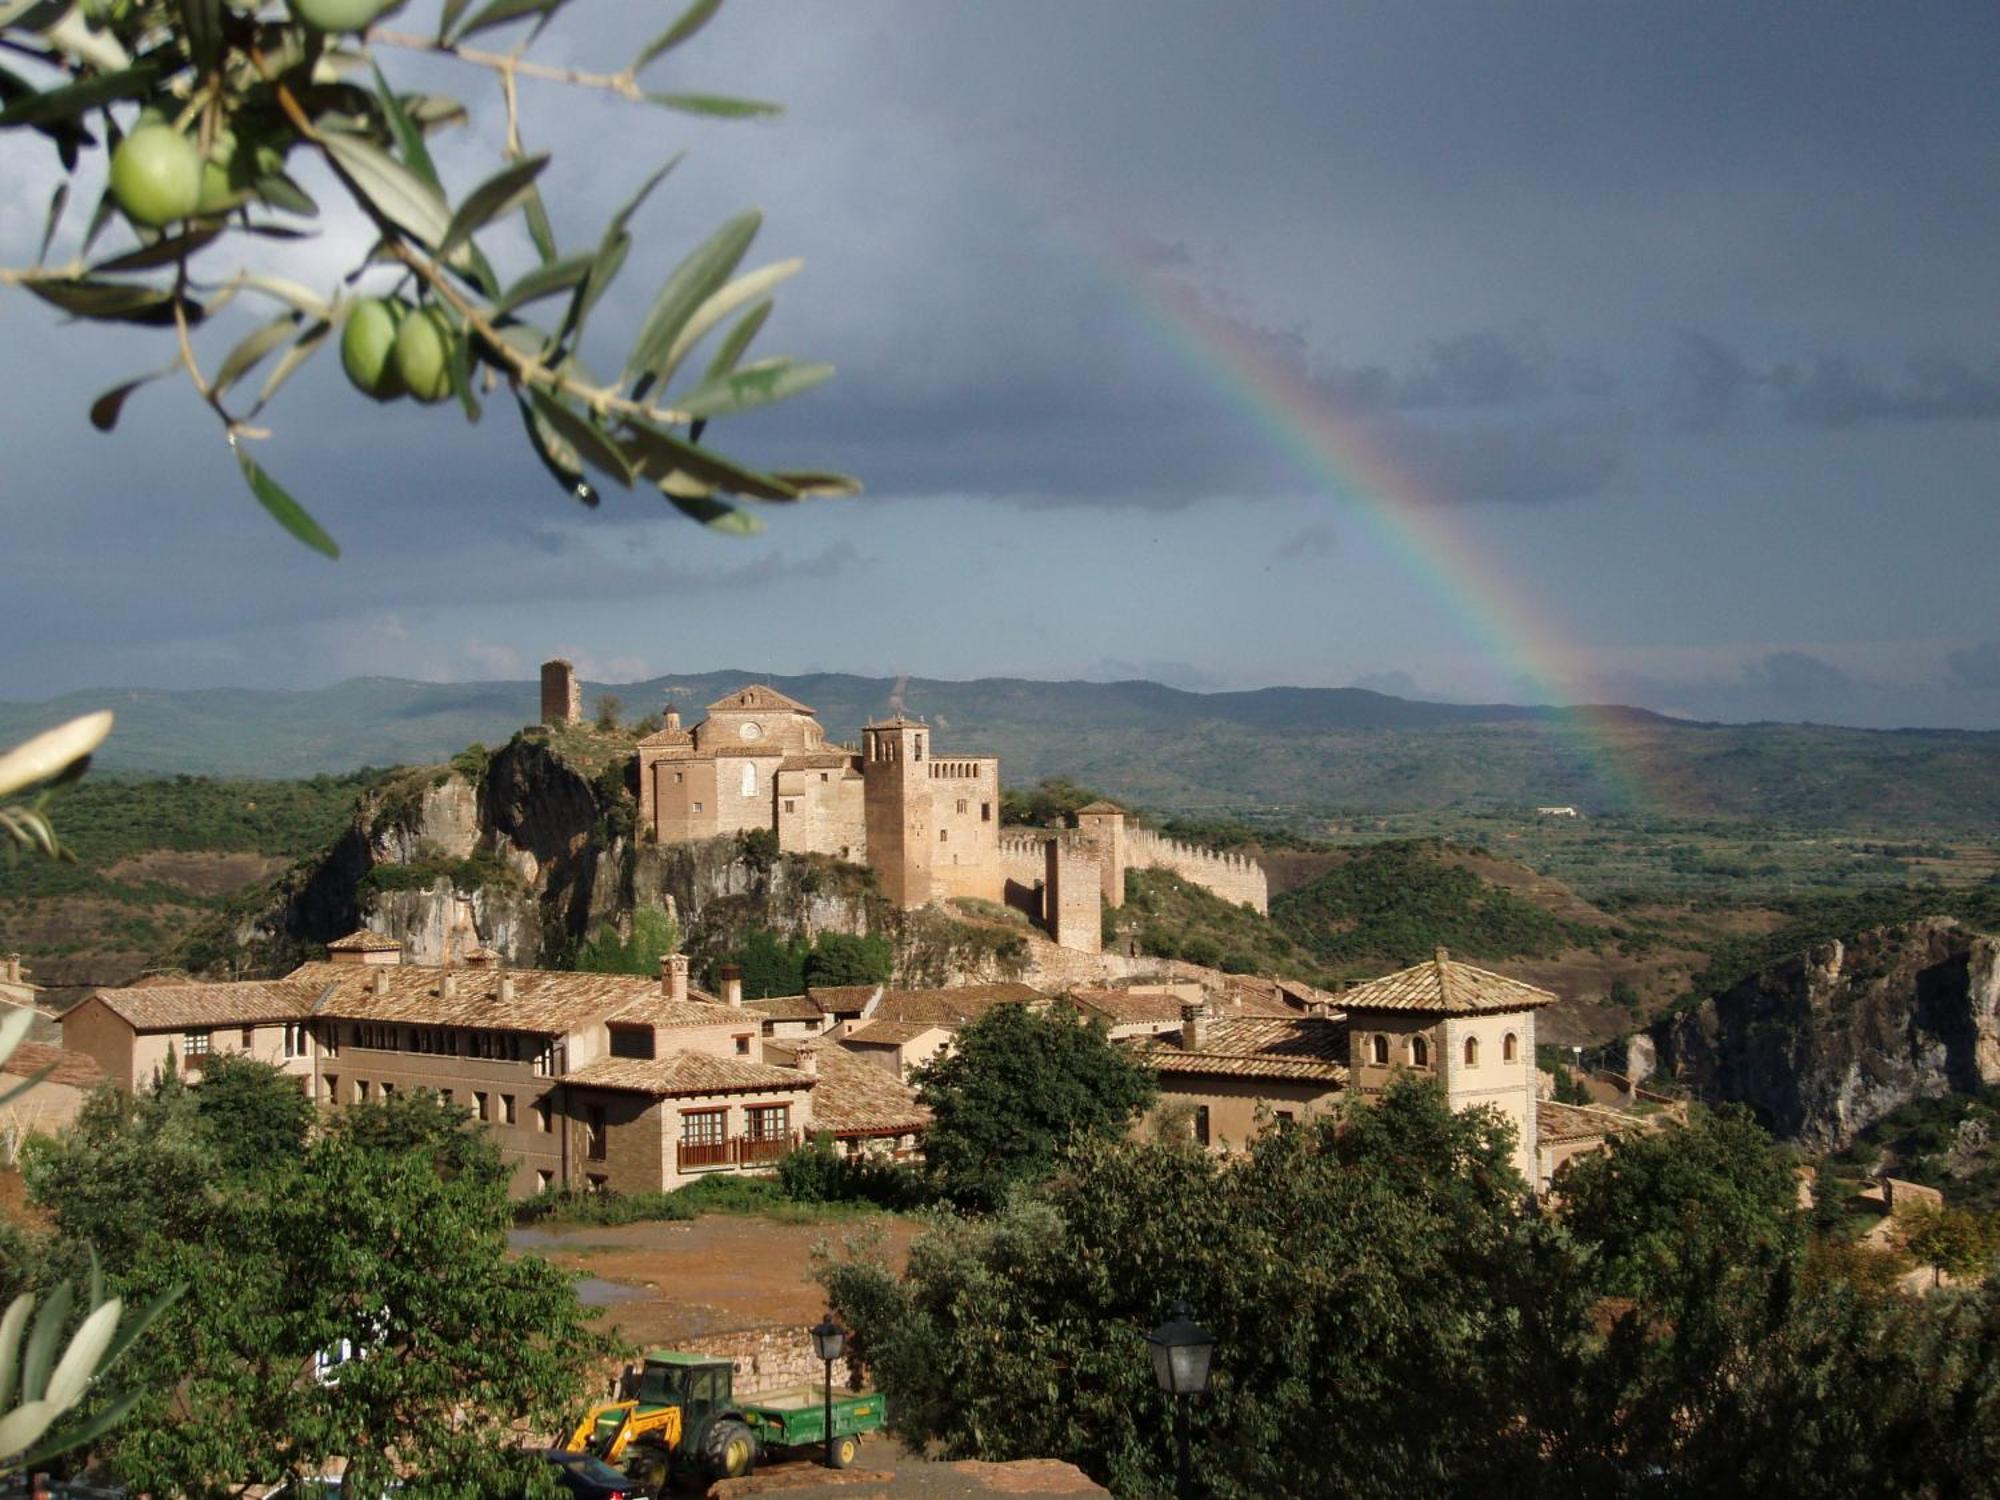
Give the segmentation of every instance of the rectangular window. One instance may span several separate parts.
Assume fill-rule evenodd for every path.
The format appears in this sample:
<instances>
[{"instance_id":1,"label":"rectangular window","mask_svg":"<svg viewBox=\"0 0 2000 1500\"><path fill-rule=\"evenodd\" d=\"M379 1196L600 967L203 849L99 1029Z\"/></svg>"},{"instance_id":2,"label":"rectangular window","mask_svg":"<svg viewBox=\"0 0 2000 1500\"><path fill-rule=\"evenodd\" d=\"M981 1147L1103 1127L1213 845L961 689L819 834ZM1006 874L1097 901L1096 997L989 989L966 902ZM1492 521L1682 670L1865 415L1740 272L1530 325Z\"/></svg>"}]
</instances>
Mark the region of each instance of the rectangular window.
<instances>
[{"instance_id":1,"label":"rectangular window","mask_svg":"<svg viewBox=\"0 0 2000 1500\"><path fill-rule=\"evenodd\" d=\"M788 814L796 812L796 800L788 798L784 800L784 811Z\"/></svg>"},{"instance_id":2,"label":"rectangular window","mask_svg":"<svg viewBox=\"0 0 2000 1500\"><path fill-rule=\"evenodd\" d=\"M956 800L956 809L957 813L962 815L966 813L968 809L968 803L967 799L961 798Z\"/></svg>"},{"instance_id":3,"label":"rectangular window","mask_svg":"<svg viewBox=\"0 0 2000 1500\"><path fill-rule=\"evenodd\" d=\"M1275 1119L1279 1129L1290 1129L1295 1123L1295 1115L1293 1111L1285 1110L1275 1111Z\"/></svg>"},{"instance_id":4,"label":"rectangular window","mask_svg":"<svg viewBox=\"0 0 2000 1500\"><path fill-rule=\"evenodd\" d=\"M451 1106L455 1102L454 1090L447 1088L439 1090L439 1096L442 1103L447 1106Z\"/></svg>"},{"instance_id":5,"label":"rectangular window","mask_svg":"<svg viewBox=\"0 0 2000 1500\"><path fill-rule=\"evenodd\" d=\"M241 1048L246 1051L251 1050L254 1044L254 1027L244 1025L241 1029Z\"/></svg>"},{"instance_id":6,"label":"rectangular window","mask_svg":"<svg viewBox=\"0 0 2000 1500\"><path fill-rule=\"evenodd\" d=\"M383 1081L381 1085L381 1097L385 1102L394 1097L395 1093L395 1088L394 1084L388 1081Z\"/></svg>"},{"instance_id":7,"label":"rectangular window","mask_svg":"<svg viewBox=\"0 0 2000 1500\"><path fill-rule=\"evenodd\" d=\"M371 1085L369 1081L364 1079L355 1081L355 1102L360 1103L368 1103L371 1097Z\"/></svg>"},{"instance_id":8,"label":"rectangular window","mask_svg":"<svg viewBox=\"0 0 2000 1500\"><path fill-rule=\"evenodd\" d=\"M751 1037L747 1034L741 1034L734 1037L736 1054L740 1056L747 1056L751 1049Z\"/></svg>"},{"instance_id":9,"label":"rectangular window","mask_svg":"<svg viewBox=\"0 0 2000 1500\"><path fill-rule=\"evenodd\" d=\"M655 1035L652 1027L624 1026L611 1026L609 1030L611 1056L635 1059L653 1059L655 1055Z\"/></svg>"},{"instance_id":10,"label":"rectangular window","mask_svg":"<svg viewBox=\"0 0 2000 1500\"><path fill-rule=\"evenodd\" d=\"M981 818L982 822L990 822L992 819L992 803L990 801L981 803Z\"/></svg>"},{"instance_id":11,"label":"rectangular window","mask_svg":"<svg viewBox=\"0 0 2000 1500\"><path fill-rule=\"evenodd\" d=\"M339 1075L328 1073L323 1077L324 1096L327 1102L335 1104L340 1103L339 1088Z\"/></svg>"},{"instance_id":12,"label":"rectangular window","mask_svg":"<svg viewBox=\"0 0 2000 1500\"><path fill-rule=\"evenodd\" d=\"M673 773L673 780L675 784L680 784L684 781L684 776L682 772L677 771Z\"/></svg>"},{"instance_id":13,"label":"rectangular window","mask_svg":"<svg viewBox=\"0 0 2000 1500\"><path fill-rule=\"evenodd\" d=\"M323 1050L330 1056L339 1056L340 1028L337 1023L329 1023L320 1030L320 1039Z\"/></svg>"},{"instance_id":14,"label":"rectangular window","mask_svg":"<svg viewBox=\"0 0 2000 1500\"><path fill-rule=\"evenodd\" d=\"M474 1091L474 1115L480 1121L486 1123L489 1119L489 1095L483 1091Z\"/></svg>"},{"instance_id":15,"label":"rectangular window","mask_svg":"<svg viewBox=\"0 0 2000 1500\"><path fill-rule=\"evenodd\" d=\"M940 831L940 842L944 842L948 841L948 830L941 828Z\"/></svg>"},{"instance_id":16,"label":"rectangular window","mask_svg":"<svg viewBox=\"0 0 2000 1500\"><path fill-rule=\"evenodd\" d=\"M828 782L830 778L829 773L822 771L820 774L820 779L822 783Z\"/></svg>"},{"instance_id":17,"label":"rectangular window","mask_svg":"<svg viewBox=\"0 0 2000 1500\"><path fill-rule=\"evenodd\" d=\"M283 1029L283 1056L288 1059L302 1058L307 1055L307 1029L304 1022L287 1023Z\"/></svg>"},{"instance_id":18,"label":"rectangular window","mask_svg":"<svg viewBox=\"0 0 2000 1500\"><path fill-rule=\"evenodd\" d=\"M554 1176L551 1171L544 1169L537 1169L537 1183L538 1191L546 1193L554 1186Z\"/></svg>"},{"instance_id":19,"label":"rectangular window","mask_svg":"<svg viewBox=\"0 0 2000 1500\"><path fill-rule=\"evenodd\" d=\"M500 1096L501 1102L501 1123L512 1127L516 1122L516 1107L515 1096L509 1094Z\"/></svg>"},{"instance_id":20,"label":"rectangular window","mask_svg":"<svg viewBox=\"0 0 2000 1500\"><path fill-rule=\"evenodd\" d=\"M592 1104L586 1107L587 1158L601 1162L606 1156L606 1112L604 1106Z\"/></svg>"},{"instance_id":21,"label":"rectangular window","mask_svg":"<svg viewBox=\"0 0 2000 1500\"><path fill-rule=\"evenodd\" d=\"M754 1143L782 1140L789 1136L789 1105L750 1106L746 1111L748 1136Z\"/></svg>"},{"instance_id":22,"label":"rectangular window","mask_svg":"<svg viewBox=\"0 0 2000 1500\"><path fill-rule=\"evenodd\" d=\"M536 1127L539 1133L549 1133L552 1129L552 1110L549 1100L545 1097L535 1102L534 1109L536 1120Z\"/></svg>"},{"instance_id":23,"label":"rectangular window","mask_svg":"<svg viewBox=\"0 0 2000 1500\"><path fill-rule=\"evenodd\" d=\"M696 801L692 803L692 812L698 814L702 813L704 809L704 804L700 801Z\"/></svg>"},{"instance_id":24,"label":"rectangular window","mask_svg":"<svg viewBox=\"0 0 2000 1500\"><path fill-rule=\"evenodd\" d=\"M183 1038L183 1055L187 1057L206 1056L211 1052L211 1032L205 1029L185 1031Z\"/></svg>"},{"instance_id":25,"label":"rectangular window","mask_svg":"<svg viewBox=\"0 0 2000 1500\"><path fill-rule=\"evenodd\" d=\"M1209 1107L1205 1105L1196 1106L1194 1117L1194 1135L1197 1142L1204 1147L1208 1146L1211 1140Z\"/></svg>"},{"instance_id":26,"label":"rectangular window","mask_svg":"<svg viewBox=\"0 0 2000 1500\"><path fill-rule=\"evenodd\" d=\"M681 1144L685 1147L719 1147L724 1144L726 1132L726 1109L683 1111L681 1118Z\"/></svg>"},{"instance_id":27,"label":"rectangular window","mask_svg":"<svg viewBox=\"0 0 2000 1500\"><path fill-rule=\"evenodd\" d=\"M594 1193L604 1193L608 1187L608 1177L603 1174L587 1174L587 1191Z\"/></svg>"}]
</instances>

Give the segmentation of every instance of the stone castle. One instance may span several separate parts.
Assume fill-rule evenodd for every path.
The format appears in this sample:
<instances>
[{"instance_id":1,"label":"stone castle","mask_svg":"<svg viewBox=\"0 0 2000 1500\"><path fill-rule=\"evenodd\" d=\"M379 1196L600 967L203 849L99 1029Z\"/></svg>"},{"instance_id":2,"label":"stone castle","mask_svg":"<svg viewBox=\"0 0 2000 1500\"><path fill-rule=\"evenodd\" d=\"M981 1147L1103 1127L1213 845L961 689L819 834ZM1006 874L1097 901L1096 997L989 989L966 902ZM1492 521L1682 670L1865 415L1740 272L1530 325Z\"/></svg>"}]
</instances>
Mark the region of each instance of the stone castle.
<instances>
[{"instance_id":1,"label":"stone castle","mask_svg":"<svg viewBox=\"0 0 2000 1500\"><path fill-rule=\"evenodd\" d=\"M639 825L661 843L689 842L762 829L774 832L781 851L823 854L872 867L886 896L904 910L961 897L1015 905L1043 923L1057 944L1086 952L1100 951L1103 908L1123 905L1127 869L1163 868L1228 900L1268 912L1266 872L1253 859L1196 848L1127 824L1123 809L1100 801L1080 810L1075 830L1001 829L998 758L934 753L930 725L901 714L864 726L859 747L829 743L813 709L767 686L752 684L709 705L705 720L687 728L670 706L662 728L637 743ZM557 659L541 669L542 720L551 724L577 721L581 695L570 663Z\"/></svg>"}]
</instances>

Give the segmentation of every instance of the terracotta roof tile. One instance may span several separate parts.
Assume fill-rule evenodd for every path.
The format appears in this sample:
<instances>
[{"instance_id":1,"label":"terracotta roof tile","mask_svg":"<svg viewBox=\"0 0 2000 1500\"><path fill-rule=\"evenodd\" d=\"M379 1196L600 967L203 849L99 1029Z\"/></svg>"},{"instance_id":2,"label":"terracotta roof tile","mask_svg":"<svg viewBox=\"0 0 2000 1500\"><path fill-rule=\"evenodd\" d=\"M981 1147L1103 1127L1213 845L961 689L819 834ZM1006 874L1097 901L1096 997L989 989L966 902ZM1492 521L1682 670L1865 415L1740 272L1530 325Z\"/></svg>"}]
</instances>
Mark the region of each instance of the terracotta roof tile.
<instances>
[{"instance_id":1,"label":"terracotta roof tile","mask_svg":"<svg viewBox=\"0 0 2000 1500\"><path fill-rule=\"evenodd\" d=\"M329 952L355 951L359 952L402 951L402 944L393 938L365 929L360 929L342 938L330 942L327 946Z\"/></svg>"},{"instance_id":2,"label":"terracotta roof tile","mask_svg":"<svg viewBox=\"0 0 2000 1500\"><path fill-rule=\"evenodd\" d=\"M1549 1100L1537 1100L1537 1138L1542 1145L1565 1144L1583 1140L1607 1138L1625 1131L1644 1128L1644 1122L1603 1109L1576 1106Z\"/></svg>"},{"instance_id":3,"label":"terracotta roof tile","mask_svg":"<svg viewBox=\"0 0 2000 1500\"><path fill-rule=\"evenodd\" d=\"M868 1019L950 1026L969 1024L997 1005L1014 1003L1039 1004L1048 1001L1048 993L1023 983L1001 982L945 988L909 989L882 989L881 999L868 1014ZM863 1009L876 994L876 986L811 987L806 994L828 1014L853 1014Z\"/></svg>"},{"instance_id":4,"label":"terracotta roof tile","mask_svg":"<svg viewBox=\"0 0 2000 1500\"><path fill-rule=\"evenodd\" d=\"M930 1032L945 1029L934 1024L873 1020L848 1033L840 1040L844 1043L857 1043L865 1045L902 1045Z\"/></svg>"},{"instance_id":5,"label":"terracotta roof tile","mask_svg":"<svg viewBox=\"0 0 2000 1500\"><path fill-rule=\"evenodd\" d=\"M1084 988L1071 991L1069 997L1081 1011L1103 1017L1115 1024L1179 1024L1181 999L1177 994L1117 988Z\"/></svg>"},{"instance_id":6,"label":"terracotta roof tile","mask_svg":"<svg viewBox=\"0 0 2000 1500\"><path fill-rule=\"evenodd\" d=\"M322 962L303 965L287 978L310 986L316 995L330 985L332 990L316 1013L350 1019L428 1025L455 1025L556 1034L598 1021L659 996L659 981L640 976L519 969L452 969L413 965L375 966ZM513 998L503 1003L498 997L502 978L512 982ZM452 974L455 993L448 997L440 993L445 975ZM375 993L378 981L386 992Z\"/></svg>"},{"instance_id":7,"label":"terracotta roof tile","mask_svg":"<svg viewBox=\"0 0 2000 1500\"><path fill-rule=\"evenodd\" d=\"M1530 1009L1554 1003L1559 997L1539 987L1450 959L1445 949L1439 949L1433 959L1357 986L1337 996L1343 1009L1409 1011L1448 1014L1478 1014Z\"/></svg>"},{"instance_id":8,"label":"terracotta roof tile","mask_svg":"<svg viewBox=\"0 0 2000 1500\"><path fill-rule=\"evenodd\" d=\"M1078 814L1123 814L1125 809L1108 801L1100 799L1092 802L1076 810Z\"/></svg>"},{"instance_id":9,"label":"terracotta roof tile","mask_svg":"<svg viewBox=\"0 0 2000 1500\"><path fill-rule=\"evenodd\" d=\"M709 712L737 710L775 710L814 714L815 710L765 684L751 684L707 705Z\"/></svg>"},{"instance_id":10,"label":"terracotta roof tile","mask_svg":"<svg viewBox=\"0 0 2000 1500\"><path fill-rule=\"evenodd\" d=\"M89 1089L104 1081L104 1075L98 1064L86 1054L47 1044L24 1041L18 1045L10 1056L0 1063L0 1072L21 1077L33 1076L43 1068L54 1066L45 1082Z\"/></svg>"},{"instance_id":11,"label":"terracotta roof tile","mask_svg":"<svg viewBox=\"0 0 2000 1500\"><path fill-rule=\"evenodd\" d=\"M138 1031L161 1031L276 1022L306 1017L325 986L292 976L280 981L153 983L96 991L88 999L97 999ZM389 970L359 965L324 963L312 967L358 976ZM82 1009L73 1006L64 1019Z\"/></svg>"},{"instance_id":12,"label":"terracotta roof tile","mask_svg":"<svg viewBox=\"0 0 2000 1500\"><path fill-rule=\"evenodd\" d=\"M702 992L691 989L689 1001L677 1003L667 1000L659 991L658 985L648 982L649 993L612 1014L608 1019L618 1022L649 1025L660 1028L699 1027L734 1025L754 1028L761 1023L761 1015L751 1014L746 1007L733 1007L703 996Z\"/></svg>"},{"instance_id":13,"label":"terracotta roof tile","mask_svg":"<svg viewBox=\"0 0 2000 1500\"><path fill-rule=\"evenodd\" d=\"M1316 1017L1209 1020L1199 1051L1189 1051L1170 1039L1146 1038L1133 1047L1138 1058L1161 1073L1191 1075L1313 1080L1343 1086L1348 1078L1347 1030L1343 1024Z\"/></svg>"},{"instance_id":14,"label":"terracotta roof tile","mask_svg":"<svg viewBox=\"0 0 2000 1500\"><path fill-rule=\"evenodd\" d=\"M677 1051L659 1059L604 1058L562 1076L562 1081L571 1085L649 1094L661 1097L689 1094L745 1092L774 1092L814 1088L817 1081L793 1069L687 1051Z\"/></svg>"},{"instance_id":15,"label":"terracotta roof tile","mask_svg":"<svg viewBox=\"0 0 2000 1500\"><path fill-rule=\"evenodd\" d=\"M745 1008L757 1011L766 1019L788 1021L803 1021L818 1022L824 1017L821 1008L805 995L793 995L746 1001Z\"/></svg>"},{"instance_id":16,"label":"terracotta roof tile","mask_svg":"<svg viewBox=\"0 0 2000 1500\"><path fill-rule=\"evenodd\" d=\"M844 1138L908 1134L922 1131L931 1122L931 1111L918 1101L914 1091L885 1068L837 1046L818 1047L818 1085L812 1096L812 1129ZM797 1040L765 1043L766 1057L794 1061Z\"/></svg>"}]
</instances>

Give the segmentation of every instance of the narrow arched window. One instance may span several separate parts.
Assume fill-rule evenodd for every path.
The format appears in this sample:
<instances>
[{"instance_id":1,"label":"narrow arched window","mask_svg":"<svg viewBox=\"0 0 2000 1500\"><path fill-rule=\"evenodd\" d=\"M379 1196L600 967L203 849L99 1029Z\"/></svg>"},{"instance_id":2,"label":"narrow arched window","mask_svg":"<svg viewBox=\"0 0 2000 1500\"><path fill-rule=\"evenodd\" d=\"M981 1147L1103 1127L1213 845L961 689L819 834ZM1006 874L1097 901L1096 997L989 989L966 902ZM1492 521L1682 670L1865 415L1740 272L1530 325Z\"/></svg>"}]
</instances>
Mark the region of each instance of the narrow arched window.
<instances>
[{"instance_id":1,"label":"narrow arched window","mask_svg":"<svg viewBox=\"0 0 2000 1500\"><path fill-rule=\"evenodd\" d=\"M1512 1063L1518 1060L1518 1040L1516 1035L1510 1032L1505 1035L1503 1042L1503 1061Z\"/></svg>"},{"instance_id":2,"label":"narrow arched window","mask_svg":"<svg viewBox=\"0 0 2000 1500\"><path fill-rule=\"evenodd\" d=\"M1464 1048L1464 1062L1467 1067L1478 1066L1478 1038L1469 1036L1465 1039Z\"/></svg>"},{"instance_id":3,"label":"narrow arched window","mask_svg":"<svg viewBox=\"0 0 2000 1500\"><path fill-rule=\"evenodd\" d=\"M1389 1044L1388 1039L1385 1035L1377 1034L1372 1038L1372 1060L1376 1065L1385 1066L1389 1063Z\"/></svg>"},{"instance_id":4,"label":"narrow arched window","mask_svg":"<svg viewBox=\"0 0 2000 1500\"><path fill-rule=\"evenodd\" d=\"M1429 1066L1428 1045L1426 1038L1420 1036L1410 1038L1410 1059L1413 1066L1421 1068Z\"/></svg>"}]
</instances>

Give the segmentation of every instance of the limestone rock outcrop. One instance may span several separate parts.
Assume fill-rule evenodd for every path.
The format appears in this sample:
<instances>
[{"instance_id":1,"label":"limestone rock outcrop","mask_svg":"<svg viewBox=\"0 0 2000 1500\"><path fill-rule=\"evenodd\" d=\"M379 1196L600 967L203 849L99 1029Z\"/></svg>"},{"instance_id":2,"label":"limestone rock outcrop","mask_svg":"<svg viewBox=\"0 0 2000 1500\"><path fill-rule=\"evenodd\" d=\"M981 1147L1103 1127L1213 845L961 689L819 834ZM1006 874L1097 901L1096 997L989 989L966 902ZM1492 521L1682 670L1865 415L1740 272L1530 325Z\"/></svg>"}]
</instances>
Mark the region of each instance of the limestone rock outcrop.
<instances>
[{"instance_id":1,"label":"limestone rock outcrop","mask_svg":"<svg viewBox=\"0 0 2000 1500\"><path fill-rule=\"evenodd\" d=\"M1849 940L1826 942L1752 975L1711 1000L1659 1022L1650 1032L1660 1073L1675 1078L1704 1098L1746 1103L1777 1134L1813 1149L1838 1149L1871 1124L1912 1099L1974 1090L2000 1081L2000 941L1941 916L1867 931Z\"/></svg>"}]
</instances>

